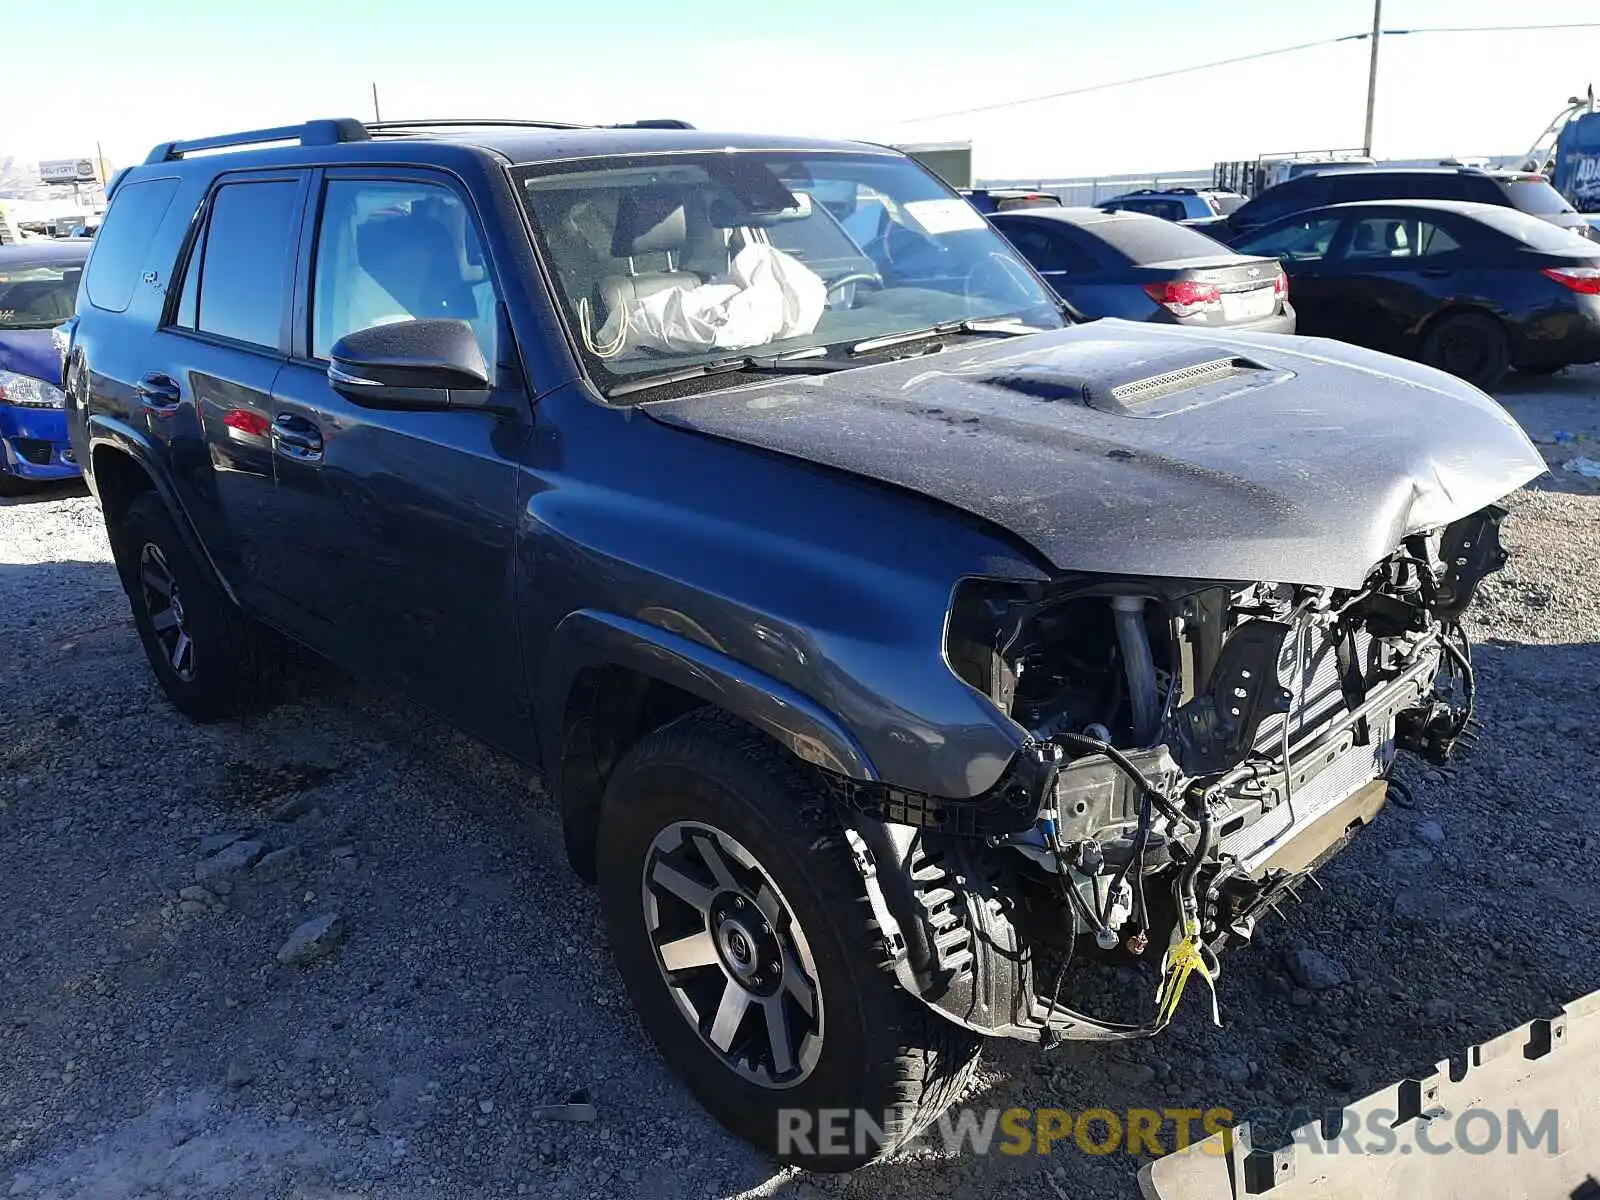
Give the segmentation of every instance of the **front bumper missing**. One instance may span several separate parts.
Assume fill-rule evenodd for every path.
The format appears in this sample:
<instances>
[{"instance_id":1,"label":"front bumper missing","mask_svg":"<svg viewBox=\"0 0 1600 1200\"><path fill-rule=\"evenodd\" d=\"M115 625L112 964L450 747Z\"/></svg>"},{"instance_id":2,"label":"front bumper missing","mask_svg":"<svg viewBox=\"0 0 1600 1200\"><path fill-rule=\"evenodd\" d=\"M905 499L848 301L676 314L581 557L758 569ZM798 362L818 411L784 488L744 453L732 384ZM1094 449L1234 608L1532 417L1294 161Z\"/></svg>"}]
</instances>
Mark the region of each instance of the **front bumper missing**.
<instances>
[{"instance_id":1,"label":"front bumper missing","mask_svg":"<svg viewBox=\"0 0 1600 1200\"><path fill-rule=\"evenodd\" d=\"M1121 1041L1151 1037L1160 1025L1105 1022L1048 999L1055 971L1036 973L1032 946L1019 928L1015 878L986 870L984 856L999 827L1017 828L1029 796L1045 797L1053 787L1065 830L1075 818L1086 833L1104 834L1135 821L1139 801L1136 787L1105 758L1092 754L1062 766L1059 748L1046 742L1027 748L999 786L1004 804L985 811L974 802L915 797L881 785L848 784L839 791L839 812L899 984L944 1017L980 1034L1050 1044L1064 1040ZM1247 933L1256 915L1374 818L1385 802L1396 717L1422 702L1439 671L1438 655L1427 653L1371 691L1363 703L1319 723L1290 745L1291 787L1284 789L1284 764L1255 762L1224 775L1212 813L1221 835L1218 863L1245 894L1227 918L1213 921L1207 939L1215 949ZM940 869L919 858L919 835L927 831L958 835L943 840L948 861ZM1145 772L1158 777L1176 769L1165 747L1129 754ZM930 907L930 895L959 912L959 926Z\"/></svg>"}]
</instances>

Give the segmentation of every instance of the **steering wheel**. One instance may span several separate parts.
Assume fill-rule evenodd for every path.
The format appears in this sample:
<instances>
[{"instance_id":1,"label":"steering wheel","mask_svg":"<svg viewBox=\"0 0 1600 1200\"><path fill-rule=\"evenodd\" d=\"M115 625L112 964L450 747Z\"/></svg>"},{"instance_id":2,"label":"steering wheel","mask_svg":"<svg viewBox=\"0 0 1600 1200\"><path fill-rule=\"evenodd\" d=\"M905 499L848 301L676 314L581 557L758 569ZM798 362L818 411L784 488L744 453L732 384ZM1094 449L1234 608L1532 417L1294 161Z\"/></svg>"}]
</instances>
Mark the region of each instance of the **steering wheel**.
<instances>
[{"instance_id":1,"label":"steering wheel","mask_svg":"<svg viewBox=\"0 0 1600 1200\"><path fill-rule=\"evenodd\" d=\"M850 284L863 283L881 287L883 282L877 274L858 271L846 274L826 284L826 292L830 295Z\"/></svg>"},{"instance_id":2,"label":"steering wheel","mask_svg":"<svg viewBox=\"0 0 1600 1200\"><path fill-rule=\"evenodd\" d=\"M1005 300L1007 289L1014 292L1017 300L1022 303L1031 303L1037 299L1036 283L1016 259L996 251L990 251L970 268L963 283L964 298L970 305L977 294L989 300ZM981 273L985 269L1004 280L1001 289L980 291L973 286Z\"/></svg>"},{"instance_id":3,"label":"steering wheel","mask_svg":"<svg viewBox=\"0 0 1600 1200\"><path fill-rule=\"evenodd\" d=\"M875 261L879 261L892 272L899 272L897 258L921 252L947 253L948 248L929 236L900 223L894 222L865 248L867 255ZM896 242L900 244L900 250L895 249ZM881 260L879 253L874 253L874 248L881 252Z\"/></svg>"}]
</instances>

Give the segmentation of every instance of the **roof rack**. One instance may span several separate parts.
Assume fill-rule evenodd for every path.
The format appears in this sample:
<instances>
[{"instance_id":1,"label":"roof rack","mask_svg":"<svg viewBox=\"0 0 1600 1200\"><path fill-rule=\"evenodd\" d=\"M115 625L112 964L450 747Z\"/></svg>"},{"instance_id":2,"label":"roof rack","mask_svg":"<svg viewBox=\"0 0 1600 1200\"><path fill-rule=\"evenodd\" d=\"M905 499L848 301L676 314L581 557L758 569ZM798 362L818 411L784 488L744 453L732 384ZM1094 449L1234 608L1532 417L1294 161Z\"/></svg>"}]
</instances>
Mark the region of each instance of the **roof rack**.
<instances>
[{"instance_id":1,"label":"roof rack","mask_svg":"<svg viewBox=\"0 0 1600 1200\"><path fill-rule=\"evenodd\" d=\"M1199 192L1192 186L1173 186L1156 188L1150 187L1141 188L1122 193L1117 198L1132 196L1155 195L1195 195Z\"/></svg>"},{"instance_id":2,"label":"roof rack","mask_svg":"<svg viewBox=\"0 0 1600 1200\"><path fill-rule=\"evenodd\" d=\"M179 160L188 154L210 150L275 142L295 142L303 146L317 146L370 140L365 126L351 118L313 120L297 125L246 131L203 138L158 144L145 159L148 164Z\"/></svg>"},{"instance_id":3,"label":"roof rack","mask_svg":"<svg viewBox=\"0 0 1600 1200\"><path fill-rule=\"evenodd\" d=\"M576 123L531 119L495 118L439 118L367 122L364 127L371 133L386 134L402 134L432 128L477 128L494 127L558 129L579 129L591 127Z\"/></svg>"},{"instance_id":4,"label":"roof rack","mask_svg":"<svg viewBox=\"0 0 1600 1200\"><path fill-rule=\"evenodd\" d=\"M575 123L528 119L496 118L449 118L379 121L366 123L350 118L310 120L302 124L244 131L191 140L165 142L157 145L146 158L146 164L178 160L192 153L270 143L292 142L304 146L319 146L372 140L373 135L399 136L431 129L490 128L576 129L602 128L625 129L694 129L689 122L674 118L653 118L600 127Z\"/></svg>"},{"instance_id":5,"label":"roof rack","mask_svg":"<svg viewBox=\"0 0 1600 1200\"><path fill-rule=\"evenodd\" d=\"M587 124L535 119L503 118L442 118L372 122L366 123L366 129L376 134L403 134L435 128L453 129L470 128L594 129L599 128L622 129L694 129L692 123L676 118L652 118L601 126Z\"/></svg>"}]
</instances>

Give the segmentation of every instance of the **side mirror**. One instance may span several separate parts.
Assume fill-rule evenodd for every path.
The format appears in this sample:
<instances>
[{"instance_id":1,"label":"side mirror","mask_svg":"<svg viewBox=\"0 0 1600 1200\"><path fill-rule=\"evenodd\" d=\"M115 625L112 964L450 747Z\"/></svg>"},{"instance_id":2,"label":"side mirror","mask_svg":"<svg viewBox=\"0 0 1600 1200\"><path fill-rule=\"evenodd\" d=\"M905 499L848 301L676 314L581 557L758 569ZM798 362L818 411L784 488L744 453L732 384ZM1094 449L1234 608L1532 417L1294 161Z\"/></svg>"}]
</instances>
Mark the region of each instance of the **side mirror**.
<instances>
[{"instance_id":1,"label":"side mirror","mask_svg":"<svg viewBox=\"0 0 1600 1200\"><path fill-rule=\"evenodd\" d=\"M489 407L490 372L471 326L459 319L416 319L370 327L346 335L332 346L327 376L334 390L354 403L368 407L427 410Z\"/></svg>"}]
</instances>

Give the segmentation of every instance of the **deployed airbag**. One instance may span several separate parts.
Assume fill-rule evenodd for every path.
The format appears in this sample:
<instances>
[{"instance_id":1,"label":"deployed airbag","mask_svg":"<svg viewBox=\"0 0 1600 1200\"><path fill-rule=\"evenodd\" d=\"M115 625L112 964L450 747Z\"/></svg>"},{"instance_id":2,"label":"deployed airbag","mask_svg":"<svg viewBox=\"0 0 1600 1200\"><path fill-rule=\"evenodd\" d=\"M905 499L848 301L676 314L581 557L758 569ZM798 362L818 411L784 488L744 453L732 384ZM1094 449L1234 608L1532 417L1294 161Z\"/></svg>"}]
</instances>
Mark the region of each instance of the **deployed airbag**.
<instances>
[{"instance_id":1,"label":"deployed airbag","mask_svg":"<svg viewBox=\"0 0 1600 1200\"><path fill-rule=\"evenodd\" d=\"M737 252L726 279L627 298L611 311L595 339L600 346L618 346L616 354L633 349L688 353L714 349L739 350L813 332L825 308L826 287L821 278L792 256L767 244L753 243Z\"/></svg>"}]
</instances>

